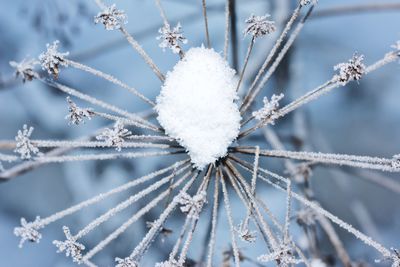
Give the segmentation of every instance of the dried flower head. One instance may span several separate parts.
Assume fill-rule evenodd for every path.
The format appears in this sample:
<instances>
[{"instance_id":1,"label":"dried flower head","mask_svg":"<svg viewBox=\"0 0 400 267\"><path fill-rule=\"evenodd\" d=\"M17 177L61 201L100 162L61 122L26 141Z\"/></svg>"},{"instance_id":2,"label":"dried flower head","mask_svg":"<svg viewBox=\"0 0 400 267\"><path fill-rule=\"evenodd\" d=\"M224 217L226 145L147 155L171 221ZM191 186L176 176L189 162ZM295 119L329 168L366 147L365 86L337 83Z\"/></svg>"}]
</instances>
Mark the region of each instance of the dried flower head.
<instances>
[{"instance_id":1,"label":"dried flower head","mask_svg":"<svg viewBox=\"0 0 400 267\"><path fill-rule=\"evenodd\" d=\"M178 23L172 30L169 24L166 24L161 28L159 30L160 35L156 39L161 41L159 45L163 50L164 52L166 48L167 48L171 49L173 53L177 54L181 52L182 50L180 46L180 43L185 44L189 41L183 36L181 29L182 28L180 23L178 21Z\"/></svg>"},{"instance_id":2,"label":"dried flower head","mask_svg":"<svg viewBox=\"0 0 400 267\"><path fill-rule=\"evenodd\" d=\"M279 106L279 102L284 96L284 94L281 94L277 95L273 94L270 101L267 97L263 98L264 107L257 111L255 111L251 114L258 120L263 121L267 121L273 124L277 116L277 111L280 105Z\"/></svg>"},{"instance_id":3,"label":"dried flower head","mask_svg":"<svg viewBox=\"0 0 400 267\"><path fill-rule=\"evenodd\" d=\"M100 135L96 136L96 139L105 141L108 145L113 146L115 147L117 151L121 151L122 146L125 141L125 137L126 138L132 135L132 133L128 130L124 128L124 124L120 121L117 121L112 129L108 128L105 129Z\"/></svg>"},{"instance_id":4,"label":"dried flower head","mask_svg":"<svg viewBox=\"0 0 400 267\"><path fill-rule=\"evenodd\" d=\"M90 120L94 115L94 113L92 109L88 108L81 108L76 105L71 99L69 96L66 99L68 103L69 107L69 113L65 118L65 119L69 120L69 124L73 124L78 125L85 122L84 119L86 118Z\"/></svg>"},{"instance_id":5,"label":"dried flower head","mask_svg":"<svg viewBox=\"0 0 400 267\"><path fill-rule=\"evenodd\" d=\"M35 65L39 63L37 60L33 59L25 59L20 62L10 61L9 63L14 69L15 67L15 73L16 77L22 77L23 82L30 81L35 78L37 74L34 70Z\"/></svg>"},{"instance_id":6,"label":"dried flower head","mask_svg":"<svg viewBox=\"0 0 400 267\"><path fill-rule=\"evenodd\" d=\"M116 263L117 263L115 267L137 267L139 266L138 263L129 257L123 258L117 258L119 257L115 258Z\"/></svg>"},{"instance_id":7,"label":"dried flower head","mask_svg":"<svg viewBox=\"0 0 400 267\"><path fill-rule=\"evenodd\" d=\"M47 70L47 72L57 79L59 74L59 67L61 66L65 66L69 65L65 62L64 57L68 56L70 52L60 52L58 51L59 41L57 40L51 44L47 44L47 51L44 52L39 55L40 64L41 64L43 70Z\"/></svg>"},{"instance_id":8,"label":"dried flower head","mask_svg":"<svg viewBox=\"0 0 400 267\"><path fill-rule=\"evenodd\" d=\"M256 241L256 231L251 231L248 226L248 224L246 224L243 222L241 222L235 229L235 230L238 234L238 235L242 240L247 242L252 243Z\"/></svg>"},{"instance_id":9,"label":"dried flower head","mask_svg":"<svg viewBox=\"0 0 400 267\"><path fill-rule=\"evenodd\" d=\"M61 241L55 240L53 242L54 245L58 248L57 253L60 253L65 251L67 257L71 256L73 260L73 262L81 263L82 257L82 252L85 248L85 246L75 240L74 236L71 235L70 230L68 227L64 226L63 229L66 239L65 241Z\"/></svg>"},{"instance_id":10,"label":"dried flower head","mask_svg":"<svg viewBox=\"0 0 400 267\"><path fill-rule=\"evenodd\" d=\"M15 152L19 154L21 159L31 159L32 155L32 154L39 155L40 157L41 154L39 150L36 145L31 142L30 137L34 129L33 127L28 127L25 123L22 130L18 130L17 136L15 137L16 143L16 147L14 151Z\"/></svg>"},{"instance_id":11,"label":"dried flower head","mask_svg":"<svg viewBox=\"0 0 400 267\"><path fill-rule=\"evenodd\" d=\"M25 218L21 218L20 222L22 226L18 227L14 227L14 235L21 238L20 243L19 241L19 246L21 249L26 240L27 241L38 243L42 237L42 236L38 230L41 228L39 224L40 220L40 216L37 216L34 222L27 222Z\"/></svg>"},{"instance_id":12,"label":"dried flower head","mask_svg":"<svg viewBox=\"0 0 400 267\"><path fill-rule=\"evenodd\" d=\"M116 9L116 5L112 3L112 5L107 7L96 15L94 21L96 24L101 23L103 24L106 30L111 30L120 29L122 25L127 23L127 17L124 11Z\"/></svg>"},{"instance_id":13,"label":"dried flower head","mask_svg":"<svg viewBox=\"0 0 400 267\"><path fill-rule=\"evenodd\" d=\"M188 214L188 217L193 218L198 218L203 206L206 201L206 197L207 197L206 191L201 191L192 197L189 194L185 193L182 194L179 200L179 202L182 206L180 207L181 211Z\"/></svg>"},{"instance_id":14,"label":"dried flower head","mask_svg":"<svg viewBox=\"0 0 400 267\"><path fill-rule=\"evenodd\" d=\"M364 57L363 55L358 55L360 54L355 53L351 59L347 62L345 63L341 63L334 66L334 71L339 70L339 73L334 76L334 80L338 81L339 82L343 85L352 80L360 80L364 73L366 67L363 63Z\"/></svg>"},{"instance_id":15,"label":"dried flower head","mask_svg":"<svg viewBox=\"0 0 400 267\"><path fill-rule=\"evenodd\" d=\"M244 34L247 35L251 35L255 38L261 37L267 34L269 34L275 31L276 31L275 22L267 19L271 15L267 14L263 16L256 16L253 14L245 21L247 25L245 31L244 29Z\"/></svg>"}]
</instances>

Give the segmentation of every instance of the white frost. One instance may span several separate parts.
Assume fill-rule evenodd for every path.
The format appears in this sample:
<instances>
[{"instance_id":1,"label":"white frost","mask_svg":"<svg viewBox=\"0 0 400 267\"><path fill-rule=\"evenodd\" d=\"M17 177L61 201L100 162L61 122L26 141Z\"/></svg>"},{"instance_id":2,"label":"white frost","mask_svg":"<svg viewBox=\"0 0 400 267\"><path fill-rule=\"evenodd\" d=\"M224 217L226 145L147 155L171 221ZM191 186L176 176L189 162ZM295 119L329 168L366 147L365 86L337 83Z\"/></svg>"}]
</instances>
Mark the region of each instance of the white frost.
<instances>
[{"instance_id":1,"label":"white frost","mask_svg":"<svg viewBox=\"0 0 400 267\"><path fill-rule=\"evenodd\" d=\"M165 82L157 99L156 109L158 113L158 120L168 135L176 139L188 151L192 162L197 168L202 169L208 164L213 163L219 158L226 155L228 146L235 140L239 132L241 116L237 105L234 101L238 98L236 91L236 82L234 78L235 72L221 56L212 49L200 47L190 49L182 60L178 62L172 71L168 73Z\"/></svg>"}]
</instances>

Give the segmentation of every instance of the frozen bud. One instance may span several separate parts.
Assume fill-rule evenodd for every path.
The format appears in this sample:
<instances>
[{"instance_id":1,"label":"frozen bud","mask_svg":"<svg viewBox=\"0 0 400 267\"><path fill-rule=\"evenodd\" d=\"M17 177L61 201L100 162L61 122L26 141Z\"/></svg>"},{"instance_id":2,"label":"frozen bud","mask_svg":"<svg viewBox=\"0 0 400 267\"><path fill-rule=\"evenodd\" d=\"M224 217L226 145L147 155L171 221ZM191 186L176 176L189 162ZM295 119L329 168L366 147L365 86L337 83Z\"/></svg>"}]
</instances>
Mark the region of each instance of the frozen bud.
<instances>
[{"instance_id":1,"label":"frozen bud","mask_svg":"<svg viewBox=\"0 0 400 267\"><path fill-rule=\"evenodd\" d=\"M40 157L41 154L39 150L36 145L31 142L30 137L34 129L33 127L28 127L25 123L22 130L18 130L17 136L15 137L16 143L16 147L14 151L15 152L19 154L20 154L21 159L31 159L32 155L32 154L39 155Z\"/></svg>"},{"instance_id":2,"label":"frozen bud","mask_svg":"<svg viewBox=\"0 0 400 267\"><path fill-rule=\"evenodd\" d=\"M159 47L161 47L165 52L165 48L171 49L173 53L177 54L181 52L181 50L180 43L185 44L187 43L187 39L183 36L181 29L182 28L180 23L178 23L172 30L169 24L164 25L161 29L160 27L159 31L160 35L156 39L161 41L159 45Z\"/></svg>"},{"instance_id":3,"label":"frozen bud","mask_svg":"<svg viewBox=\"0 0 400 267\"><path fill-rule=\"evenodd\" d=\"M270 101L267 97L264 97L263 101L264 105L261 109L252 113L253 116L258 120L268 122L272 124L274 124L275 120L278 116L277 112L280 105L279 102L284 96L284 94L277 95L273 94Z\"/></svg>"},{"instance_id":4,"label":"frozen bud","mask_svg":"<svg viewBox=\"0 0 400 267\"><path fill-rule=\"evenodd\" d=\"M37 60L33 59L24 59L24 60L20 62L10 61L9 63L14 69L15 67L15 73L16 77L22 77L22 81L24 82L33 80L37 75L37 74L34 70L35 65L39 63Z\"/></svg>"},{"instance_id":5,"label":"frozen bud","mask_svg":"<svg viewBox=\"0 0 400 267\"><path fill-rule=\"evenodd\" d=\"M125 129L123 123L119 121L117 121L114 125L114 127L110 129L111 128L106 128L100 135L96 136L96 139L105 141L108 145L113 146L115 147L117 151L121 151L122 146L124 143L126 138L132 135L132 134L129 130Z\"/></svg>"},{"instance_id":6,"label":"frozen bud","mask_svg":"<svg viewBox=\"0 0 400 267\"><path fill-rule=\"evenodd\" d=\"M70 98L71 97L66 97L69 107L69 114L64 118L68 120L69 120L69 124L73 124L78 125L82 123L84 123L84 119L86 118L90 120L94 116L94 112L90 109L86 108L81 108L76 105Z\"/></svg>"},{"instance_id":7,"label":"frozen bud","mask_svg":"<svg viewBox=\"0 0 400 267\"><path fill-rule=\"evenodd\" d=\"M251 35L255 38L261 37L267 34L269 34L275 31L276 31L275 22L267 19L271 15L267 14L263 16L256 16L253 14L245 21L247 25L245 31L244 29L244 34L247 35Z\"/></svg>"},{"instance_id":8,"label":"frozen bud","mask_svg":"<svg viewBox=\"0 0 400 267\"><path fill-rule=\"evenodd\" d=\"M73 260L73 262L81 263L82 259L82 252L85 248L86 247L82 244L77 242L74 236L71 235L70 230L68 227L64 226L63 229L66 239L65 241L60 241L56 240L52 243L58 248L57 253L61 253L65 251L67 257L71 256Z\"/></svg>"},{"instance_id":9,"label":"frozen bud","mask_svg":"<svg viewBox=\"0 0 400 267\"><path fill-rule=\"evenodd\" d=\"M364 56L362 55L358 55L357 53L353 55L353 56L349 61L345 63L341 63L335 66L333 70L338 71L340 72L334 76L334 80L338 81L339 82L343 85L352 80L360 80L363 75L365 71L366 66L363 64Z\"/></svg>"},{"instance_id":10,"label":"frozen bud","mask_svg":"<svg viewBox=\"0 0 400 267\"><path fill-rule=\"evenodd\" d=\"M111 6L107 7L102 11L98 13L94 20L96 24L101 23L103 24L106 30L111 30L120 29L122 25L127 23L127 17L124 11L116 9L116 5L112 4Z\"/></svg>"},{"instance_id":11,"label":"frozen bud","mask_svg":"<svg viewBox=\"0 0 400 267\"><path fill-rule=\"evenodd\" d=\"M59 72L59 67L62 66L66 66L68 65L64 59L64 57L68 56L70 52L59 52L58 50L59 42L58 40L53 42L53 44L47 44L47 51L44 52L39 55L40 64L41 64L43 70L47 70L48 73L52 75L56 79L58 78Z\"/></svg>"},{"instance_id":12,"label":"frozen bud","mask_svg":"<svg viewBox=\"0 0 400 267\"><path fill-rule=\"evenodd\" d=\"M38 243L42 237L42 236L38 230L41 228L40 223L40 218L38 215L35 220L35 221L31 222L27 222L25 218L21 218L20 222L22 226L14 228L14 233L16 236L21 238L19 245L20 249L21 248L25 242L26 241Z\"/></svg>"}]
</instances>

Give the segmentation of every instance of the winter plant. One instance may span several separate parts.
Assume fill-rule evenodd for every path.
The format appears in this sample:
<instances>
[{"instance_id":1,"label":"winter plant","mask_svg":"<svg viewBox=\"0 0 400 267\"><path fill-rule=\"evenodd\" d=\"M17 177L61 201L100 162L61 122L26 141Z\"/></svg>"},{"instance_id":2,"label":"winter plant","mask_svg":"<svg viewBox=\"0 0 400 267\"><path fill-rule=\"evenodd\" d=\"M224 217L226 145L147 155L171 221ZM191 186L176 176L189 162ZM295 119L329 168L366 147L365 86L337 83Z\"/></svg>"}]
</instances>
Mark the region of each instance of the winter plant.
<instances>
[{"instance_id":1,"label":"winter plant","mask_svg":"<svg viewBox=\"0 0 400 267\"><path fill-rule=\"evenodd\" d=\"M45 234L45 227L75 213L101 203L112 196L139 188L126 199L97 217L81 229L76 225L62 227L65 239L53 241L57 251L65 254L78 264L97 266L93 258L136 223L146 214L160 205L166 205L157 219L147 224L147 231L138 244L132 244L131 253L115 258L115 267L142 266L141 261L159 235L166 232L166 223L170 216L185 218L180 229L171 229L179 234L168 257L154 265L160 267L185 266L217 266L216 258L220 255L216 246L217 239L224 234L217 230L217 223L224 224L230 238L225 242L230 249L223 254L223 266L238 266L247 261L259 266L270 263L280 266L328 266L326 260L301 245L293 234L294 220L308 233L307 242L315 245L315 225L319 225L329 238L340 262L346 267L355 266L357 261L349 256L333 225L344 229L365 245L377 250L377 261L387 261L394 267L400 267L400 256L398 251L385 246L325 209L312 195L308 184L314 166L328 164L386 172L400 172L400 158L398 154L388 158L287 150L273 127L285 116L331 91L340 89L399 59L400 49L399 41L380 59L369 65L364 62L364 56L356 53L346 62L334 66L331 78L293 101L287 101L282 93L260 98L261 93L291 47L316 6L317 2L300 0L254 78L245 82L245 75L255 43L261 38L271 38L270 34L277 31L272 15L251 15L241 24L248 47L242 67L236 70L228 63L232 9L232 1L226 0L225 17L224 48L222 54L212 48L209 31L206 0L202 0L202 12L204 16L205 36L204 45L188 48L182 24L171 25L159 0L154 1L163 21L158 38L160 48L178 55L180 59L166 75L162 72L152 58L126 29L127 15L114 4L107 7L101 0L95 0L100 10L93 20L97 24L102 24L106 30L120 31L132 47L143 59L162 83L157 99L150 99L141 91L108 74L69 58L69 54L61 49L58 41L47 45L47 49L36 59L26 59L19 63L10 62L16 73L24 82L36 80L66 94L66 108L69 112L65 118L72 127L94 119L110 121L110 126L76 140L37 140L32 127L24 125L10 144L15 153L0 153L0 179L5 180L43 164L76 161L127 159L146 157L174 158L173 164L121 185L48 216L36 217L32 222L22 217L21 225L15 228L14 234L20 238L20 248L27 241L38 243ZM62 68L74 68L97 76L126 90L150 107L156 119L133 113L58 82ZM114 216L136 204L143 199L147 200L121 225L92 247L86 246L84 238ZM257 188L265 186L276 189L285 196L285 218L276 218L269 208L267 196L257 194ZM199 255L190 251L200 220L206 220L208 228L203 254ZM278 158L286 160L287 172L278 174L262 164L262 158ZM256 242L263 243L264 253L254 260L246 257L244 247L250 247ZM243 204L242 221L234 221L231 203L236 198ZM247 140L262 133L271 148L265 148L265 141L255 145ZM77 149L96 149L94 153L70 154ZM76 98L88 105L81 108L75 103ZM254 101L263 102L263 106L258 109ZM222 216L222 207L227 215Z\"/></svg>"}]
</instances>

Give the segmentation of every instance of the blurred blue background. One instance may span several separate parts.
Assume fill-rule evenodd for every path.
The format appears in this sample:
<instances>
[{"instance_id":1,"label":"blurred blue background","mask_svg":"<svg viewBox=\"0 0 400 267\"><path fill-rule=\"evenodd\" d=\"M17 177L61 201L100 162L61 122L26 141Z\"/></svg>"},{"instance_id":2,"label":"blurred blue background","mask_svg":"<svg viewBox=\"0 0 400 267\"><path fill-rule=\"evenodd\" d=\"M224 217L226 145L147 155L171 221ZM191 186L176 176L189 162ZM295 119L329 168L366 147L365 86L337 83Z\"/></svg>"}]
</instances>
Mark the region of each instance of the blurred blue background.
<instances>
[{"instance_id":1,"label":"blurred blue background","mask_svg":"<svg viewBox=\"0 0 400 267\"><path fill-rule=\"evenodd\" d=\"M99 11L92 1L30 0L0 0L0 139L11 140L24 123L35 127L34 139L72 139L89 133L105 125L104 121L95 119L80 127L70 127L64 118L67 113L66 97L36 81L24 84L13 79L13 71L7 62L11 60L20 61L26 57L35 57L45 49L46 44L58 39L62 45L61 51L70 51L72 58L111 74L138 89L153 100L160 90L160 83L143 61L122 38L118 31L105 31L102 25L94 25L93 17ZM0 266L36 267L59 266L72 266L71 260L55 253L51 240L63 238L62 225L84 225L106 208L118 202L122 196L51 226L43 231L44 237L38 246L27 244L22 250L17 247L19 240L13 236L13 227L19 224L20 216L31 220L37 215L46 216L96 194L105 191L134 177L138 177L166 164L157 159L123 160L107 162L94 162L55 164L42 167L0 185ZM296 133L304 142L303 147L317 151L390 157L400 152L400 74L400 65L396 63L387 66L367 76L360 81L339 89L302 108L298 116L306 121L307 129ZM365 55L365 64L370 64L381 58L400 37L400 10L396 10L311 18L283 63L263 94L269 96L275 92L284 91L287 99L295 98L329 79L333 73L332 66L345 61L356 51ZM330 211L364 231L388 247L400 247L400 195L359 178L366 174L331 168L317 168L314 172L313 186L317 199ZM152 0L138 0L126 1L116 0L116 5L127 12L129 29L165 73L178 61L176 55L158 48L157 33L162 21ZM64 69L60 77L61 82L133 112L143 111L148 108L134 97L104 81L77 70ZM180 21L189 42L184 49L205 43L200 1L190 0L164 0L163 4L170 21ZM237 0L238 30L242 33L245 19L252 13L259 15L269 12L280 30L284 21L294 8L293 0ZM110 266L113 257L126 255L140 239L146 229L142 223L122 237L96 259L100 266ZM223 51L224 1L208 0L212 47L217 51ZM373 262L377 254L340 230L341 235L352 256ZM267 38L256 42L249 69L249 77L256 71L271 46L271 40ZM357 0L320 1L314 13L330 7L382 2ZM272 190L266 190L269 202L277 216L284 216L284 198ZM89 247L121 223L128 214L124 214L102 227L100 233L85 241ZM275 126L289 144L296 118L291 117ZM361 203L371 217L373 228L362 225L355 214ZM166 257L171 240L165 244L157 241L153 252L155 258ZM239 35L239 60L243 60L249 39ZM248 252L251 257L264 253L262 248L258 247ZM398 174L376 174L399 180ZM228 246L222 242L216 248L222 250ZM201 241L196 241L193 247L202 247ZM277 170L282 167L279 162L274 161ZM171 228L181 222L172 220ZM156 212L146 220L155 219ZM237 214L236 221L240 221L241 214ZM383 1L389 3L399 3L399 1ZM203 222L200 227L207 228Z\"/></svg>"}]
</instances>

